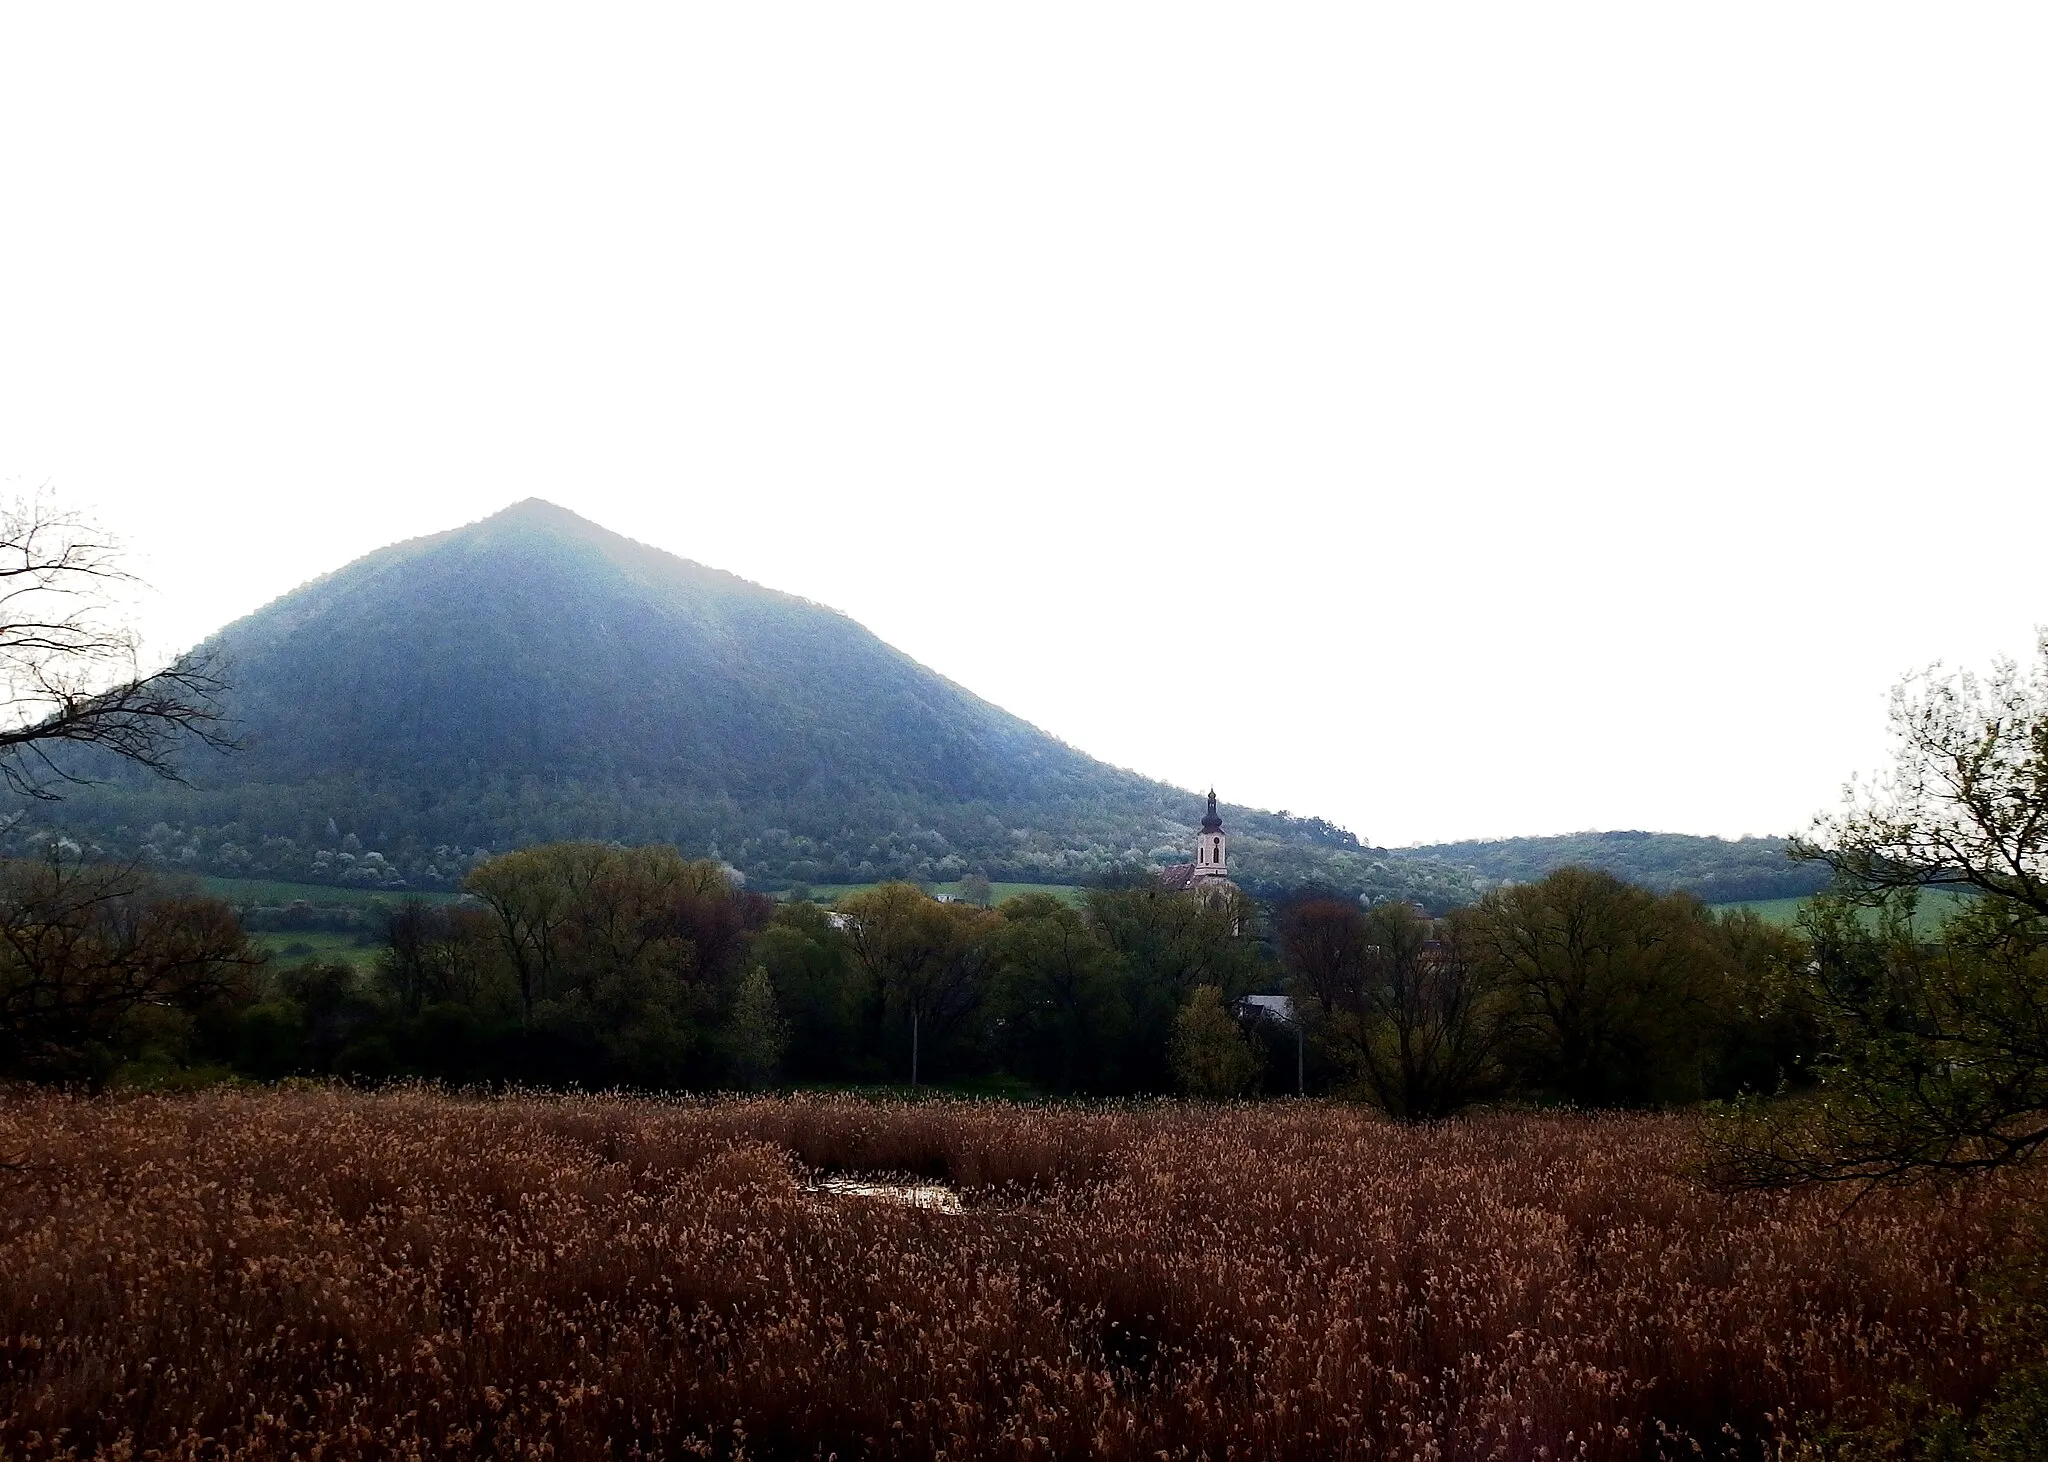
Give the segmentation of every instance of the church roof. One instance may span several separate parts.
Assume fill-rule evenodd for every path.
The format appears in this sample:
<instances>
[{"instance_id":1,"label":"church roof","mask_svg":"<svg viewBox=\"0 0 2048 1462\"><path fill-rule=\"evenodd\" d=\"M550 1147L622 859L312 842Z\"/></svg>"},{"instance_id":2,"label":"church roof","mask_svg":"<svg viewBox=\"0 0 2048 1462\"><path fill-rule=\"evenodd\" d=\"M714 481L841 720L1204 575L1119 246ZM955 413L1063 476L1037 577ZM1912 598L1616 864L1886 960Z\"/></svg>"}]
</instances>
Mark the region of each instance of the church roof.
<instances>
[{"instance_id":1,"label":"church roof","mask_svg":"<svg viewBox=\"0 0 2048 1462\"><path fill-rule=\"evenodd\" d=\"M1171 892L1205 891L1215 893L1239 888L1235 882L1215 871L1190 863L1184 863L1158 868L1156 873L1162 887Z\"/></svg>"},{"instance_id":2,"label":"church roof","mask_svg":"<svg viewBox=\"0 0 2048 1462\"><path fill-rule=\"evenodd\" d=\"M1208 794L1206 813L1200 826L1204 832L1221 832L1222 822L1218 813L1216 792L1212 788Z\"/></svg>"}]
</instances>

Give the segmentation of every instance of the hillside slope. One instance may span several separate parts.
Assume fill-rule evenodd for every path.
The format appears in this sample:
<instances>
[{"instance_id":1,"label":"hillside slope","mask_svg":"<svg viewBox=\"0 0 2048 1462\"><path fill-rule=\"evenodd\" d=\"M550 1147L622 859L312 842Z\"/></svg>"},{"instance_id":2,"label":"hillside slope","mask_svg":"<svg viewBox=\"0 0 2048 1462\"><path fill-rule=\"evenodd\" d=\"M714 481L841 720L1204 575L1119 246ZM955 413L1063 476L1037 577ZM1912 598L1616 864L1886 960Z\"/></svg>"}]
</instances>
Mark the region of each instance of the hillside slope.
<instances>
[{"instance_id":1,"label":"hillside slope","mask_svg":"<svg viewBox=\"0 0 2048 1462\"><path fill-rule=\"evenodd\" d=\"M1122 864L1180 857L1201 811L1195 795L1098 762L914 662L838 612L625 539L554 505L531 499L465 528L390 546L304 586L219 632L208 644L227 658L243 751L224 759L193 753L188 788L123 775L69 799L55 815L59 827L106 849L223 872L421 887L448 887L484 851L567 837L673 841L693 852L716 852L768 886L899 876L944 879L977 869L997 878L1074 881ZM1419 895L1437 906L1463 895L1465 881L1426 862L1384 860L1327 823L1230 807L1234 862L1250 883L1271 887L1315 877L1352 890ZM11 841L41 835L42 814L17 827Z\"/></svg>"},{"instance_id":2,"label":"hillside slope","mask_svg":"<svg viewBox=\"0 0 2048 1462\"><path fill-rule=\"evenodd\" d=\"M1389 858L1435 868L1446 865L1469 872L1480 885L1532 881L1557 868L1572 865L1594 867L1657 891L1684 889L1711 903L1791 897L1813 893L1827 884L1828 873L1816 864L1792 862L1784 838L1750 837L1734 840L1689 835L1635 831L1612 831L1439 844L1392 851Z\"/></svg>"}]
</instances>

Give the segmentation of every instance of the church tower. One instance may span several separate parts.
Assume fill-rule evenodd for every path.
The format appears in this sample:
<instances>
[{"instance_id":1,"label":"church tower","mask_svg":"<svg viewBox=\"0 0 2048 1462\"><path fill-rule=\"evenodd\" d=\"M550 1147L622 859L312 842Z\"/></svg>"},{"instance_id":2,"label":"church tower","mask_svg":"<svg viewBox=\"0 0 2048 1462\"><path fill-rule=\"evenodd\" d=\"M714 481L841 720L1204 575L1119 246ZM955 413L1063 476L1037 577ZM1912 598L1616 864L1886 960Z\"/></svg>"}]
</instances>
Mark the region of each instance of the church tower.
<instances>
[{"instance_id":1,"label":"church tower","mask_svg":"<svg viewBox=\"0 0 2048 1462\"><path fill-rule=\"evenodd\" d=\"M1216 794L1213 789L1208 794L1206 814L1201 823L1201 830L1197 837L1196 856L1193 880L1227 879L1225 839L1222 822L1218 813Z\"/></svg>"}]
</instances>

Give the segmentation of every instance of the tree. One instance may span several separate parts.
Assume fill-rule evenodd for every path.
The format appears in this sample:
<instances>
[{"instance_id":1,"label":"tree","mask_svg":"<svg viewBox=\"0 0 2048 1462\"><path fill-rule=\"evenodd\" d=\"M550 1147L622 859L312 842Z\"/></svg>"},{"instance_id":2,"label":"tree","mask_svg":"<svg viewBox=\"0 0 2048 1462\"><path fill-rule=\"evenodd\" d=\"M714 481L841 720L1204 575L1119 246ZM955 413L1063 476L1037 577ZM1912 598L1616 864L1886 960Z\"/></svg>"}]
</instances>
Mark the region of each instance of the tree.
<instances>
[{"instance_id":1,"label":"tree","mask_svg":"<svg viewBox=\"0 0 2048 1462\"><path fill-rule=\"evenodd\" d=\"M1367 931L1365 913L1355 899L1319 896L1297 900L1283 909L1277 922L1282 962L1297 986L1297 998L1315 1006L1323 1017L1357 1005L1361 997L1361 982L1372 941Z\"/></svg>"},{"instance_id":2,"label":"tree","mask_svg":"<svg viewBox=\"0 0 2048 1462\"><path fill-rule=\"evenodd\" d=\"M49 1079L101 1079L126 1021L149 1009L189 1018L214 1001L241 995L262 958L245 937L231 908L221 901L171 892L130 867L84 863L54 854L46 860L0 863L0 1072Z\"/></svg>"},{"instance_id":3,"label":"tree","mask_svg":"<svg viewBox=\"0 0 2048 1462\"><path fill-rule=\"evenodd\" d=\"M913 1087L920 1081L922 1048L929 1038L934 1043L958 1026L981 999L989 952L989 937L998 916L963 905L939 903L911 884L892 881L840 902L854 954L878 985L888 1003L908 1016L911 1043L910 1077Z\"/></svg>"},{"instance_id":4,"label":"tree","mask_svg":"<svg viewBox=\"0 0 2048 1462\"><path fill-rule=\"evenodd\" d=\"M190 655L156 671L143 671L138 638L116 616L111 592L133 578L121 568L114 540L81 516L57 510L46 497L37 496L0 503L0 780L13 792L36 800L55 800L63 785L92 781L76 759L58 755L64 748L90 748L178 781L177 752L192 741L222 751L235 744L223 728L219 700L227 685L216 662L206 655Z\"/></svg>"},{"instance_id":5,"label":"tree","mask_svg":"<svg viewBox=\"0 0 2048 1462\"><path fill-rule=\"evenodd\" d=\"M488 908L504 966L519 994L522 1023L560 1061L594 1079L672 1085L688 1079L722 997L746 953L748 941L774 910L770 899L743 891L715 860L687 860L671 845L624 846L586 842L542 845L488 860L472 870L466 883Z\"/></svg>"},{"instance_id":6,"label":"tree","mask_svg":"<svg viewBox=\"0 0 2048 1462\"><path fill-rule=\"evenodd\" d=\"M1985 680L1970 673L1945 675L1938 665L1906 679L1893 691L1889 718L1895 754L1890 775L1868 789L1851 784L1839 815L1818 820L1811 835L1795 843L1794 855L1824 863L1849 896L1874 901L1891 892L1946 886L1989 897L1998 913L2023 921L2048 919L2048 629L2037 639L2038 664L2026 671L2011 661L1999 661Z\"/></svg>"},{"instance_id":7,"label":"tree","mask_svg":"<svg viewBox=\"0 0 2048 1462\"><path fill-rule=\"evenodd\" d=\"M1376 1104L1398 1119L1420 1122L1449 1116L1501 1086L1502 1050L1514 1011L1495 978L1468 956L1457 920L1434 924L1411 905L1390 901L1367 912L1343 903L1316 901L1292 909L1282 920L1283 959L1295 973L1300 1006L1316 1025L1319 1043L1347 1068Z\"/></svg>"},{"instance_id":8,"label":"tree","mask_svg":"<svg viewBox=\"0 0 2048 1462\"><path fill-rule=\"evenodd\" d=\"M1124 1043L1126 1084L1139 1090L1168 1091L1177 1080L1167 1057L1174 1023L1192 992L1203 985L1215 986L1226 1003L1265 984L1258 944L1249 934L1256 921L1256 907L1240 893L1224 899L1168 889L1149 873L1141 878L1089 890L1084 909L1098 938L1120 961L1124 1007L1129 1011L1129 1039Z\"/></svg>"},{"instance_id":9,"label":"tree","mask_svg":"<svg viewBox=\"0 0 2048 1462\"><path fill-rule=\"evenodd\" d=\"M377 967L380 978L398 1000L401 1010L409 1016L417 1013L433 989L436 946L447 939L445 913L420 899L407 899L387 915L385 923L385 948L379 955Z\"/></svg>"},{"instance_id":10,"label":"tree","mask_svg":"<svg viewBox=\"0 0 2048 1462\"><path fill-rule=\"evenodd\" d=\"M1841 813L1819 820L1797 851L1834 872L1836 892L1813 903L1805 919L1813 951L1800 992L1820 1014L1819 1090L1808 1101L1740 1106L1717 1133L1717 1165L1727 1181L1759 1187L1830 1181L1885 1185L1954 1177L2028 1162L2048 1146L2048 632L2042 633L2031 670L2001 661L1986 678L1931 669L1904 680L1891 697L1891 773L1869 788L1851 784ZM1929 938L1917 919L1922 889L1955 889L1973 896Z\"/></svg>"},{"instance_id":11,"label":"tree","mask_svg":"<svg viewBox=\"0 0 2048 1462\"><path fill-rule=\"evenodd\" d=\"M1738 908L1718 913L1709 940L1723 965L1723 1003L1706 1073L1706 1095L1722 1100L1812 1086L1822 1038L1822 1012L1805 984L1813 949L1802 933L1770 923L1749 908Z\"/></svg>"},{"instance_id":12,"label":"tree","mask_svg":"<svg viewBox=\"0 0 2048 1462\"><path fill-rule=\"evenodd\" d=\"M1720 1015L1723 966L1710 944L1711 915L1689 894L1657 895L1593 870L1565 867L1533 883L1493 890L1461 916L1457 926L1461 957L1474 963L1480 980L1511 998L1514 1005L1510 1054L1524 1083L1582 1106L1635 1105L1698 1099L1702 1092L1709 1035Z\"/></svg>"},{"instance_id":13,"label":"tree","mask_svg":"<svg viewBox=\"0 0 2048 1462\"><path fill-rule=\"evenodd\" d=\"M485 1003L503 965L497 922L487 909L439 906L409 898L386 918L385 947L378 955L377 977L405 1015L416 1015L426 1005L445 1002L474 1008Z\"/></svg>"},{"instance_id":14,"label":"tree","mask_svg":"<svg viewBox=\"0 0 2048 1462\"><path fill-rule=\"evenodd\" d=\"M496 918L501 945L516 977L523 1021L531 1026L537 1004L564 985L566 927L583 887L594 875L604 847L592 844L550 844L502 855L477 865L465 879L465 887L480 898Z\"/></svg>"},{"instance_id":15,"label":"tree","mask_svg":"<svg viewBox=\"0 0 2048 1462\"><path fill-rule=\"evenodd\" d=\"M773 981L765 968L756 966L743 977L737 992L728 1031L729 1049L734 1072L742 1085L754 1089L770 1084L777 1075L788 1040L788 1029L779 1012Z\"/></svg>"},{"instance_id":16,"label":"tree","mask_svg":"<svg viewBox=\"0 0 2048 1462\"><path fill-rule=\"evenodd\" d=\"M868 1065L872 1036L863 1017L872 1014L874 1001L866 997L866 982L843 934L832 925L829 914L810 902L786 903L776 909L770 923L750 943L749 958L768 971L776 992L778 1009L788 1023L789 1039L784 1055L785 1071L794 1079L853 1079L880 1075Z\"/></svg>"},{"instance_id":17,"label":"tree","mask_svg":"<svg viewBox=\"0 0 2048 1462\"><path fill-rule=\"evenodd\" d=\"M1226 1007L1220 989L1210 984L1196 987L1175 1019L1170 1047L1170 1062L1182 1089L1190 1095L1210 1099L1225 1099L1243 1094L1260 1075L1260 1057Z\"/></svg>"},{"instance_id":18,"label":"tree","mask_svg":"<svg viewBox=\"0 0 2048 1462\"><path fill-rule=\"evenodd\" d=\"M1824 1032L1819 1091L1809 1100L1746 1104L1717 1131L1717 1162L1723 1177L1736 1185L1765 1187L1834 1182L1882 1185L1968 1174L2027 1161L2048 1145L2048 941L2017 937L2001 912L1980 905L1951 918L1938 939L1927 940L1915 929L1911 898L1888 905L1875 922L1854 901L1833 895L1817 900L1805 917L1814 952L1806 988L1820 1009Z\"/></svg>"},{"instance_id":19,"label":"tree","mask_svg":"<svg viewBox=\"0 0 2048 1462\"><path fill-rule=\"evenodd\" d=\"M1080 911L1050 895L1036 894L1006 900L1000 911L1001 922L993 935L996 966L995 1001L1002 1018L1006 1050L1020 1073L1056 1090L1102 1089L1111 1075L1109 1058L1124 1033L1128 1013L1120 988L1121 964Z\"/></svg>"}]
</instances>

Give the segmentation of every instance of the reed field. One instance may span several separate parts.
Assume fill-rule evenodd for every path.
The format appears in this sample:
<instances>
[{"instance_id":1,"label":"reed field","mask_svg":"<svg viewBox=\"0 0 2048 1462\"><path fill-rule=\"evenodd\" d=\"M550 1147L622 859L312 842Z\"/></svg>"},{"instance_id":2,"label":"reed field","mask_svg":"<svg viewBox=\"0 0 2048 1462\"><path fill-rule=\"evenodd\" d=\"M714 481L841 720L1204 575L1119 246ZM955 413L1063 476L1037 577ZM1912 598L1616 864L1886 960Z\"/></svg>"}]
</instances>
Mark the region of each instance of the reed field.
<instances>
[{"instance_id":1,"label":"reed field","mask_svg":"<svg viewBox=\"0 0 2048 1462\"><path fill-rule=\"evenodd\" d=\"M1855 1421L1904 1384L1964 1405L1986 1392L1992 1366L1966 1277L2022 1245L2031 1193L2015 1182L1944 1195L1723 1195L1686 1177L1698 1129L1682 1117L1501 1115L1410 1129L1337 1105L1051 1107L813 1097L700 1102L308 1088L89 1099L20 1089L0 1100L0 1456L488 1456L1319 1457L1503 1459L1771 1456L1816 1416ZM941 1180L958 1202L913 1205L821 1178L855 1172Z\"/></svg>"}]
</instances>

